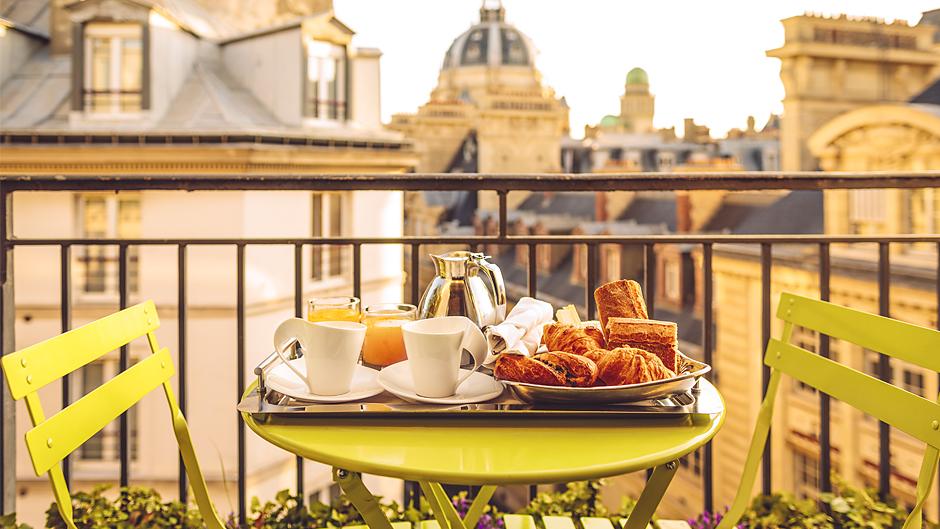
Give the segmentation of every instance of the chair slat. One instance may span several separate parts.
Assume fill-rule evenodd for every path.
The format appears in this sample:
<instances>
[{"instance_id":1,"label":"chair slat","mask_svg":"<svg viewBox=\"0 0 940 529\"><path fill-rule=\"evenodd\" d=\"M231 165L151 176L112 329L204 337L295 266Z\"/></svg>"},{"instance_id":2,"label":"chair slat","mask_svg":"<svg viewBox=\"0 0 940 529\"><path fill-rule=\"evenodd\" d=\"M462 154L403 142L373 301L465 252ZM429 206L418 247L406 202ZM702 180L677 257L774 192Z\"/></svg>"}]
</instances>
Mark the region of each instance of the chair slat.
<instances>
[{"instance_id":1,"label":"chair slat","mask_svg":"<svg viewBox=\"0 0 940 529\"><path fill-rule=\"evenodd\" d=\"M159 327L159 320L153 301L147 301L60 335L2 357L2 367L13 398L17 400L70 373L102 356Z\"/></svg>"},{"instance_id":2,"label":"chair slat","mask_svg":"<svg viewBox=\"0 0 940 529\"><path fill-rule=\"evenodd\" d=\"M579 519L584 529L613 529L613 525L610 519L606 518L594 517L583 517Z\"/></svg>"},{"instance_id":3,"label":"chair slat","mask_svg":"<svg viewBox=\"0 0 940 529\"><path fill-rule=\"evenodd\" d=\"M36 474L40 475L56 464L146 395L172 377L175 371L169 350L164 348L125 371L27 432L26 441Z\"/></svg>"},{"instance_id":4,"label":"chair slat","mask_svg":"<svg viewBox=\"0 0 940 529\"><path fill-rule=\"evenodd\" d=\"M793 345L771 338L764 361L771 367L780 371L889 424L934 447L940 447L940 405L885 382Z\"/></svg>"},{"instance_id":5,"label":"chair slat","mask_svg":"<svg viewBox=\"0 0 940 529\"><path fill-rule=\"evenodd\" d=\"M575 529L575 525L573 520L571 517L563 516L543 516L542 518L545 525L546 529Z\"/></svg>"},{"instance_id":6,"label":"chair slat","mask_svg":"<svg viewBox=\"0 0 940 529\"><path fill-rule=\"evenodd\" d=\"M506 514L504 517L504 522L506 529L537 529L535 521L533 517L529 515L517 514Z\"/></svg>"},{"instance_id":7,"label":"chair slat","mask_svg":"<svg viewBox=\"0 0 940 529\"><path fill-rule=\"evenodd\" d=\"M786 293L782 293L777 312L778 318L832 337L845 340L877 352L935 371L940 373L940 331L911 324L841 306L831 303Z\"/></svg>"}]
</instances>

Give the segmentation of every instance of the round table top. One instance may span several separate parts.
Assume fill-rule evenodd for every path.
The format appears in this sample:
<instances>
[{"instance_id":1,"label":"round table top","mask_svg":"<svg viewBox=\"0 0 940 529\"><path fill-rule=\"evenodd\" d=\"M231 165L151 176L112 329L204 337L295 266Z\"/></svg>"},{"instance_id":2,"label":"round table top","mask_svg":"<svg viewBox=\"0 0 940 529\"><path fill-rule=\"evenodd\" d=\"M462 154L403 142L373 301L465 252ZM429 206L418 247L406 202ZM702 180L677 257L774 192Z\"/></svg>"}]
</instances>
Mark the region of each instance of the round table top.
<instances>
[{"instance_id":1,"label":"round table top","mask_svg":"<svg viewBox=\"0 0 940 529\"><path fill-rule=\"evenodd\" d=\"M474 485L559 482L600 478L646 469L678 459L708 442L723 425L725 410L722 402L721 412L710 415L691 415L676 419L642 420L632 418L604 419L485 418L464 417L446 418L395 418L289 419L259 423L251 413L242 412L245 423L259 436L278 447L308 459L351 471L412 480ZM702 380L709 390L717 392L707 381Z\"/></svg>"}]
</instances>

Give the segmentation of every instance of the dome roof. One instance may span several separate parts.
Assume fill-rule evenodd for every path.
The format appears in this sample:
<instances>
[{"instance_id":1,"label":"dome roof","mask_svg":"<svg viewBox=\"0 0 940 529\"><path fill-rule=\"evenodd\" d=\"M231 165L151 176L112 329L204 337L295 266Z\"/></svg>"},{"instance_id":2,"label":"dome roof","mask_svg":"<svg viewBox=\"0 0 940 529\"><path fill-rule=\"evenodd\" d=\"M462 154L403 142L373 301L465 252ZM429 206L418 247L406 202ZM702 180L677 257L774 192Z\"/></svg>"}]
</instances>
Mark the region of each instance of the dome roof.
<instances>
[{"instance_id":1,"label":"dome roof","mask_svg":"<svg viewBox=\"0 0 940 529\"><path fill-rule=\"evenodd\" d=\"M629 71L626 77L626 85L648 85L649 81L647 72L641 68L637 67Z\"/></svg>"},{"instance_id":2,"label":"dome roof","mask_svg":"<svg viewBox=\"0 0 940 529\"><path fill-rule=\"evenodd\" d=\"M446 53L443 64L443 69L482 65L495 66L526 66L530 67L534 65L535 49L530 40L513 26L505 22L505 9L500 5L490 8L485 4L480 10L480 22L474 25L455 39Z\"/></svg>"},{"instance_id":3,"label":"dome roof","mask_svg":"<svg viewBox=\"0 0 940 529\"><path fill-rule=\"evenodd\" d=\"M614 127L620 125L620 117L613 115L606 115L600 120L600 125L604 127Z\"/></svg>"}]
</instances>

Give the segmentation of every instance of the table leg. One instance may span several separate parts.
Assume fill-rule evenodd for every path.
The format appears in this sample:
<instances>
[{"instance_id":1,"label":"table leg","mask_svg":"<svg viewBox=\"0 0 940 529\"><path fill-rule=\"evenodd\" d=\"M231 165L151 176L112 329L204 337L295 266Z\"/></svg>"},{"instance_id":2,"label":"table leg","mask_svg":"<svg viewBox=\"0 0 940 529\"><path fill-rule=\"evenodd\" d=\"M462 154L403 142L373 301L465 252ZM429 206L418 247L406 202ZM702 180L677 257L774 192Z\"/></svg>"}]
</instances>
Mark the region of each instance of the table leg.
<instances>
[{"instance_id":1,"label":"table leg","mask_svg":"<svg viewBox=\"0 0 940 529\"><path fill-rule=\"evenodd\" d=\"M678 468L677 462L673 461L654 468L650 477L633 510L627 520L624 529L645 529L649 523Z\"/></svg>"},{"instance_id":2,"label":"table leg","mask_svg":"<svg viewBox=\"0 0 940 529\"><path fill-rule=\"evenodd\" d=\"M486 506L496 490L496 486L481 486L466 514L462 519L447 494L439 483L421 481L420 485L423 493L428 500L432 511L442 529L474 529L483 513Z\"/></svg>"},{"instance_id":3,"label":"table leg","mask_svg":"<svg viewBox=\"0 0 940 529\"><path fill-rule=\"evenodd\" d=\"M339 485L350 501L360 514L370 529L392 529L391 523L381 509L377 499L367 488L362 481L359 473L347 471L343 469L333 468L333 478Z\"/></svg>"}]
</instances>

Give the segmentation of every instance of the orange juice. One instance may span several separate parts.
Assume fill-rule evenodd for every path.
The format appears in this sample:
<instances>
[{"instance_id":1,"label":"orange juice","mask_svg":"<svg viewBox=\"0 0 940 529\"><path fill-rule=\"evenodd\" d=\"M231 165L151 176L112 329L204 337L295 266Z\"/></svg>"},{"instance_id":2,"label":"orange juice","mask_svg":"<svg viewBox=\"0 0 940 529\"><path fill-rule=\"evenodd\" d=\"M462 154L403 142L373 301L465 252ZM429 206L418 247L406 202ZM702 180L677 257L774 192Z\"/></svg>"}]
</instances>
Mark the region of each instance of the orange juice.
<instances>
[{"instance_id":1,"label":"orange juice","mask_svg":"<svg viewBox=\"0 0 940 529\"><path fill-rule=\"evenodd\" d=\"M307 318L309 322L330 321L343 321L360 322L360 299L353 297L332 297L330 298L317 298L308 301L308 307Z\"/></svg>"},{"instance_id":2,"label":"orange juice","mask_svg":"<svg viewBox=\"0 0 940 529\"><path fill-rule=\"evenodd\" d=\"M387 366L405 360L406 356L401 328L402 324L415 319L416 307L412 305L402 304L378 304L367 307L363 313L363 323L367 326L365 339L363 347L362 358L364 363L380 366Z\"/></svg>"},{"instance_id":3,"label":"orange juice","mask_svg":"<svg viewBox=\"0 0 940 529\"><path fill-rule=\"evenodd\" d=\"M401 327L405 320L375 320L368 323L362 353L364 362L375 365L386 366L405 360L406 357Z\"/></svg>"},{"instance_id":4,"label":"orange juice","mask_svg":"<svg viewBox=\"0 0 940 529\"><path fill-rule=\"evenodd\" d=\"M308 312L307 319L312 322L325 321L345 321L360 322L360 314L358 310L346 308L325 308L323 309L315 309Z\"/></svg>"}]
</instances>

